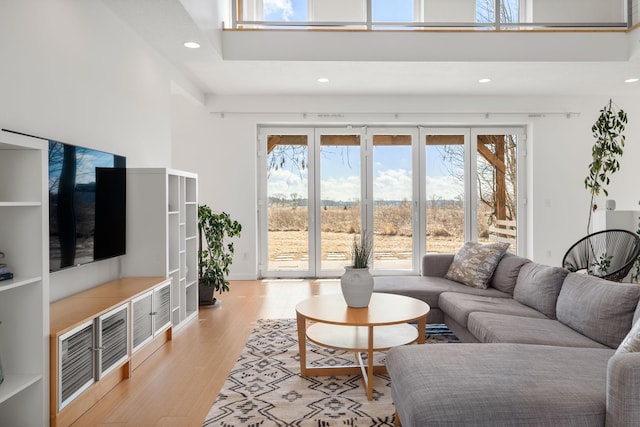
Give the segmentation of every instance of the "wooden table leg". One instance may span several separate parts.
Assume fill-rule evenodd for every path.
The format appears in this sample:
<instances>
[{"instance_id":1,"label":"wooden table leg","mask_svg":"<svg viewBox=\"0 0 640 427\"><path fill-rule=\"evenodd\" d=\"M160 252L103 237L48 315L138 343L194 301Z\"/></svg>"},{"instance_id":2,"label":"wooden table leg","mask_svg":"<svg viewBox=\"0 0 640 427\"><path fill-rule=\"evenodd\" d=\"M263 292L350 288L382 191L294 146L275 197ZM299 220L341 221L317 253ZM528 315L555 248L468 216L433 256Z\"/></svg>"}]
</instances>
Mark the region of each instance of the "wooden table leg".
<instances>
[{"instance_id":1,"label":"wooden table leg","mask_svg":"<svg viewBox=\"0 0 640 427\"><path fill-rule=\"evenodd\" d=\"M367 386L367 397L370 402L372 400L373 382L373 349L374 343L373 341L374 337L373 330L374 326L369 326L368 329L368 364L367 375L368 379Z\"/></svg>"},{"instance_id":2,"label":"wooden table leg","mask_svg":"<svg viewBox=\"0 0 640 427\"><path fill-rule=\"evenodd\" d=\"M306 318L299 313L297 313L297 326L298 332L299 354L300 367L301 375L304 376L307 374L306 357Z\"/></svg>"},{"instance_id":3,"label":"wooden table leg","mask_svg":"<svg viewBox=\"0 0 640 427\"><path fill-rule=\"evenodd\" d=\"M427 315L425 315L417 320L417 324L418 334L417 343L420 344L424 344L426 340L426 329Z\"/></svg>"}]
</instances>

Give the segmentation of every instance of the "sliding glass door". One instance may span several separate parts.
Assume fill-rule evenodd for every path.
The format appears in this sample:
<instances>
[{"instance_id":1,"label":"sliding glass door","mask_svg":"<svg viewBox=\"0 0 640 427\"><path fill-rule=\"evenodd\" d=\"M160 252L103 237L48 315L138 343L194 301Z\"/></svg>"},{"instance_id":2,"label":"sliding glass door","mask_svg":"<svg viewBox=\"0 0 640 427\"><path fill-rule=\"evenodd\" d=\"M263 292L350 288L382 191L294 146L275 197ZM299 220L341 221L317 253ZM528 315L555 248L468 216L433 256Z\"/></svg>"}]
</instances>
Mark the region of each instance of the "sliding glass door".
<instances>
[{"instance_id":1,"label":"sliding glass door","mask_svg":"<svg viewBox=\"0 0 640 427\"><path fill-rule=\"evenodd\" d=\"M313 187L308 176L313 176L314 164L314 153L311 149L313 141L313 131L308 129L276 129L260 132L260 139L263 143L260 159L263 172L262 195L259 205L262 209L260 226L263 230L261 244L261 270L274 272L287 277L309 277L314 275L313 264L309 261L314 258L313 237Z\"/></svg>"},{"instance_id":2,"label":"sliding glass door","mask_svg":"<svg viewBox=\"0 0 640 427\"><path fill-rule=\"evenodd\" d=\"M365 171L363 162L364 156L364 137L362 129L325 128L315 130L315 141L317 165L315 193L316 218L319 218L315 231L317 254L315 265L316 276L320 277L342 275L345 266L352 264L351 248L354 239L358 239L363 229L363 218L365 214L363 203L363 186Z\"/></svg>"},{"instance_id":3,"label":"sliding glass door","mask_svg":"<svg viewBox=\"0 0 640 427\"><path fill-rule=\"evenodd\" d=\"M424 221L424 242L421 246L425 248L426 253L454 253L467 240L472 240L470 213L470 188L471 184L468 171L470 136L469 129L459 129L446 128L442 129L423 129L421 139L424 149L423 157L424 175L421 197L424 206L422 210Z\"/></svg>"},{"instance_id":4,"label":"sliding glass door","mask_svg":"<svg viewBox=\"0 0 640 427\"><path fill-rule=\"evenodd\" d=\"M524 210L518 208L518 195L523 194L524 188L519 184L524 181L518 179L519 169L523 167L521 163L524 156L519 155L518 145L525 140L521 129L499 129L473 129L472 136L477 147L475 164L477 212L477 234L479 242L488 242L492 241L510 243L510 251L516 253L521 252L525 249L518 245L519 219Z\"/></svg>"},{"instance_id":5,"label":"sliding glass door","mask_svg":"<svg viewBox=\"0 0 640 427\"><path fill-rule=\"evenodd\" d=\"M517 230L523 226L524 210L518 207L523 205L520 195L524 194L524 149L519 149L519 145L525 141L524 128L499 128L428 128L422 129L420 138L424 145L424 190L420 192L424 196L425 248L426 253L453 253L466 241L491 242L505 242L510 244L509 250L515 253L524 253L524 238L518 238Z\"/></svg>"},{"instance_id":6,"label":"sliding glass door","mask_svg":"<svg viewBox=\"0 0 640 427\"><path fill-rule=\"evenodd\" d=\"M262 277L336 277L343 273L344 267L352 263L351 252L352 242L366 232L373 240L372 273L377 274L419 274L421 256L425 253L453 253L466 241L492 242L509 242L511 252L524 253L524 238L518 231L523 227L524 211L521 207L524 193L523 128L421 128L406 127L259 128L261 180L260 187L260 273Z\"/></svg>"},{"instance_id":7,"label":"sliding glass door","mask_svg":"<svg viewBox=\"0 0 640 427\"><path fill-rule=\"evenodd\" d=\"M416 264L416 250L418 243L415 238L417 226L415 213L417 204L417 187L413 172L418 170L417 129L405 128L372 128L367 131L367 139L370 155L368 157L371 173L367 178L368 186L369 215L366 219L373 236L374 255L372 267L374 271L413 271Z\"/></svg>"}]
</instances>

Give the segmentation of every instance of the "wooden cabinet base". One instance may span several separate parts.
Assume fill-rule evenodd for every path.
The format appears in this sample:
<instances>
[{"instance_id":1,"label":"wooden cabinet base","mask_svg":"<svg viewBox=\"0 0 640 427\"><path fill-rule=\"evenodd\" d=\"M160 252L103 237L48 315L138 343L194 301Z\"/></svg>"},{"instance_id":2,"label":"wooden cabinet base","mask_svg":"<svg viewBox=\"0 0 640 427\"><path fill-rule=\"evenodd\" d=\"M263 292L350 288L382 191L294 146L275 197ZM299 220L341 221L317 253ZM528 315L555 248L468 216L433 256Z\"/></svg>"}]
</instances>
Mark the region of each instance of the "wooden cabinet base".
<instances>
[{"instance_id":1,"label":"wooden cabinet base","mask_svg":"<svg viewBox=\"0 0 640 427\"><path fill-rule=\"evenodd\" d=\"M172 339L172 328L168 328L166 331L156 336L153 340L146 344L139 350L132 355L131 360L131 371L135 370L141 364L153 353L167 342Z\"/></svg>"},{"instance_id":2,"label":"wooden cabinet base","mask_svg":"<svg viewBox=\"0 0 640 427\"><path fill-rule=\"evenodd\" d=\"M65 334L77 335L74 328L83 328L85 324L117 307L124 305L130 306L134 298L151 290L162 288L170 289L170 279L159 277L139 277L135 278L124 278L101 285L51 304L50 309L50 423L51 427L66 427L73 423L122 381L131 379L133 371L138 367L150 356L172 338L172 328L170 324L165 330L160 329L154 333L155 336L142 345L131 355L131 332L127 334L128 348L127 357L122 359L120 366L116 364L102 375L97 375L86 389L78 388L78 396L67 398L72 400L59 410L60 406L58 385L61 380L59 372L59 354L66 352ZM92 351L103 351L101 347L95 347ZM150 316L157 314L151 311ZM130 326L130 322L124 324Z\"/></svg>"},{"instance_id":3,"label":"wooden cabinet base","mask_svg":"<svg viewBox=\"0 0 640 427\"><path fill-rule=\"evenodd\" d=\"M132 372L157 350L170 340L172 339L172 329L168 328L165 332L160 334L138 351L132 355L129 361L119 368L114 370L107 375L96 382L78 397L57 414L51 414L51 427L60 427L69 426L101 399L105 395L121 382L130 379Z\"/></svg>"},{"instance_id":4,"label":"wooden cabinet base","mask_svg":"<svg viewBox=\"0 0 640 427\"><path fill-rule=\"evenodd\" d=\"M79 418L84 413L88 410L106 394L122 381L130 377L130 362L126 362L123 366L118 369L114 370L109 374L95 383L58 413L51 413L51 427L69 426Z\"/></svg>"}]
</instances>

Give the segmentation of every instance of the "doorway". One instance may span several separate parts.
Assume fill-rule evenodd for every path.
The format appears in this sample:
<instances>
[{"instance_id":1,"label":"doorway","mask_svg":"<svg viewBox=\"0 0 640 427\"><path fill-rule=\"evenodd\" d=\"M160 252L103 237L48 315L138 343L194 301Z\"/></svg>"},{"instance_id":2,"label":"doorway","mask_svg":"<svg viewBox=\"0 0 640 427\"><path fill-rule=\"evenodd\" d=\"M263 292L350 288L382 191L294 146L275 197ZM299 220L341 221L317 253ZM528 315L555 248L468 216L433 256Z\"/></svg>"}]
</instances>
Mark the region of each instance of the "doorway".
<instances>
[{"instance_id":1,"label":"doorway","mask_svg":"<svg viewBox=\"0 0 640 427\"><path fill-rule=\"evenodd\" d=\"M489 242L493 241L508 242L513 253L523 253L524 243L524 210L519 208L524 201L524 149L525 135L523 127L484 128L480 127L350 127L259 128L259 163L261 168L260 197L260 277L338 277L351 262L351 245L365 231L373 237L372 273L380 275L419 273L421 256L427 253L454 253L466 241Z\"/></svg>"}]
</instances>

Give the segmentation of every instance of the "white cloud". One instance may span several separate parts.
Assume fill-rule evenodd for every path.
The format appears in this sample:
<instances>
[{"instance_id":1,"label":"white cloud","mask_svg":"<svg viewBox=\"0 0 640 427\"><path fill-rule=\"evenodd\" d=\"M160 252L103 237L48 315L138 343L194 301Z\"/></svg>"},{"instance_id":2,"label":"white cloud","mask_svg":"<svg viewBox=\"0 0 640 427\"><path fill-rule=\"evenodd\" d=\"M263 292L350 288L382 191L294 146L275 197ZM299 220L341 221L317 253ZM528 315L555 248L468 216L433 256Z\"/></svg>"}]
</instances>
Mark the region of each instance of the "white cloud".
<instances>
[{"instance_id":1,"label":"white cloud","mask_svg":"<svg viewBox=\"0 0 640 427\"><path fill-rule=\"evenodd\" d=\"M412 178L410 172L405 169L386 169L378 172L374 180L374 200L388 200L399 201L412 199ZM272 170L269 177L268 190L269 196L291 198L291 194L295 193L302 198L307 198L308 191L307 186L307 169L300 173L283 170ZM345 201L359 200L361 195L360 190L361 183L358 175L346 178L327 178L322 181L321 194L322 200ZM454 200L463 195L464 188L461 182L452 176L427 176L426 181L426 194L428 200L434 198L446 200Z\"/></svg>"},{"instance_id":2,"label":"white cloud","mask_svg":"<svg viewBox=\"0 0 640 427\"><path fill-rule=\"evenodd\" d=\"M286 21L293 15L293 9L291 0L264 0L264 9L265 15L276 14L281 15L282 19Z\"/></svg>"},{"instance_id":3,"label":"white cloud","mask_svg":"<svg viewBox=\"0 0 640 427\"><path fill-rule=\"evenodd\" d=\"M410 172L405 169L387 169L385 170L380 170L374 180L374 200L392 200L396 201L401 200L412 200L412 180Z\"/></svg>"},{"instance_id":4,"label":"white cloud","mask_svg":"<svg viewBox=\"0 0 640 427\"><path fill-rule=\"evenodd\" d=\"M428 200L433 199L454 200L464 195L464 185L457 179L451 176L428 176L426 179L426 194Z\"/></svg>"},{"instance_id":5,"label":"white cloud","mask_svg":"<svg viewBox=\"0 0 640 427\"><path fill-rule=\"evenodd\" d=\"M296 193L299 197L306 198L308 190L307 187L307 169L303 170L299 173L286 170L280 169L278 170L271 170L268 185L268 195L272 197L283 197L290 198L291 194Z\"/></svg>"},{"instance_id":6,"label":"white cloud","mask_svg":"<svg viewBox=\"0 0 640 427\"><path fill-rule=\"evenodd\" d=\"M396 201L405 200L412 200L412 177L409 171L405 169L386 169L378 172L374 180L374 196L375 200L392 200ZM430 176L426 178L426 191L427 199L437 198L447 200L453 200L463 195L464 187L456 178L449 176Z\"/></svg>"},{"instance_id":7,"label":"white cloud","mask_svg":"<svg viewBox=\"0 0 640 427\"><path fill-rule=\"evenodd\" d=\"M343 178L330 178L322 180L321 191L321 200L348 201L360 200L361 196L360 189L360 180L359 176L351 176L345 179Z\"/></svg>"}]
</instances>

